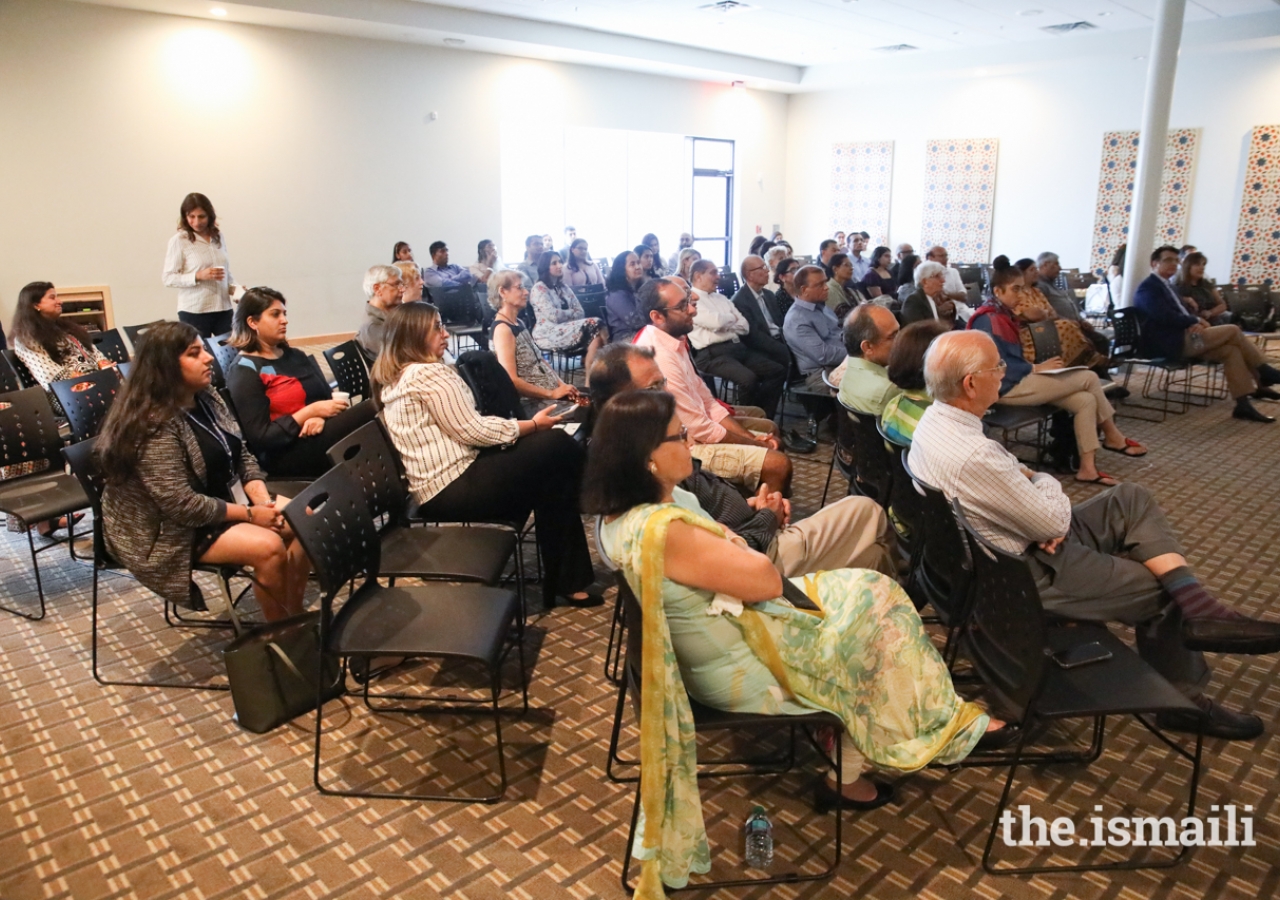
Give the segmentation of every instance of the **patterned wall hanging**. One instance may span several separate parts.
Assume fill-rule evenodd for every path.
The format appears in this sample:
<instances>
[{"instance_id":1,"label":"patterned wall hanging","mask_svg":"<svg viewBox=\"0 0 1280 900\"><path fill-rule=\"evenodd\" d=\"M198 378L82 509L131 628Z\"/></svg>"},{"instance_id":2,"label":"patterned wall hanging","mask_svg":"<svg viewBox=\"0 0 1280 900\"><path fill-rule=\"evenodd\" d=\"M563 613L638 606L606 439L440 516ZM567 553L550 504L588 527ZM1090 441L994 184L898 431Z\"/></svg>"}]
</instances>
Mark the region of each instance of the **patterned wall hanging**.
<instances>
[{"instance_id":1,"label":"patterned wall hanging","mask_svg":"<svg viewBox=\"0 0 1280 900\"><path fill-rule=\"evenodd\" d=\"M924 211L919 251L923 252L935 244L947 248L950 263L986 263L990 261L991 238L998 142L996 138L929 140L926 149Z\"/></svg>"},{"instance_id":2,"label":"patterned wall hanging","mask_svg":"<svg viewBox=\"0 0 1280 900\"><path fill-rule=\"evenodd\" d=\"M1119 245L1127 241L1132 205L1139 138L1137 130L1104 133L1090 266L1096 276L1103 275ZM1156 245L1167 243L1177 245L1184 243L1200 128L1172 130L1168 132L1161 183L1160 206L1155 235Z\"/></svg>"},{"instance_id":3,"label":"patterned wall hanging","mask_svg":"<svg viewBox=\"0 0 1280 900\"><path fill-rule=\"evenodd\" d=\"M1253 130L1246 170L1230 280L1237 284L1275 284L1280 282L1280 155L1276 152L1280 140L1280 126L1257 126Z\"/></svg>"},{"instance_id":4,"label":"patterned wall hanging","mask_svg":"<svg viewBox=\"0 0 1280 900\"><path fill-rule=\"evenodd\" d=\"M871 244L867 252L879 245L887 245L890 205L894 145L892 141L845 142L833 144L831 159L831 200L830 235L837 231L866 230L871 236Z\"/></svg>"}]
</instances>

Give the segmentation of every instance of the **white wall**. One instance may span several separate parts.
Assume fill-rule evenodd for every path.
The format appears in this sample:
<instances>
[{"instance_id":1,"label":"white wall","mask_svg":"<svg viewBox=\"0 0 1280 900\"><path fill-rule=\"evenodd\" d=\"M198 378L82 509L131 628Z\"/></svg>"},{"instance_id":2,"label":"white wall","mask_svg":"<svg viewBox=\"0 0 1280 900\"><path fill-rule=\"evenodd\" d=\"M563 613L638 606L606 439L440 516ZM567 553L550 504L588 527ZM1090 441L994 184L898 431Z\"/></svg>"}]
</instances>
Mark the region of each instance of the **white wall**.
<instances>
[{"instance_id":1,"label":"white wall","mask_svg":"<svg viewBox=\"0 0 1280 900\"><path fill-rule=\"evenodd\" d=\"M910 61L859 74L849 89L792 96L788 126L787 229L800 252L814 253L819 239L827 237L830 145L837 141L894 139L895 147L890 241L918 243L922 218L925 141L930 138L995 136L1000 140L993 228L993 251L1015 259L1047 250L1059 252L1066 266L1088 267L1103 132L1140 128L1146 61L1132 57L1144 54L1149 35L1138 32L1105 45L1106 52L1071 52L1091 45L1023 45L1017 65L1003 65L1000 52L913 74ZM1187 238L1209 256L1208 275L1223 280L1228 278L1241 190L1242 169L1251 127L1280 121L1280 52L1274 40L1206 41L1200 27L1188 23L1177 75L1170 126L1202 128ZM1263 20L1275 35L1276 17L1269 15Z\"/></svg>"},{"instance_id":2,"label":"white wall","mask_svg":"<svg viewBox=\"0 0 1280 900\"><path fill-rule=\"evenodd\" d=\"M740 242L782 218L787 97L781 95L612 70L524 60L436 48L203 21L52 0L6 0L0 7L0 315L7 326L18 289L31 280L112 286L118 325L174 315L175 297L159 283L165 244L176 226L178 203L193 189L211 196L224 229L237 282L275 286L290 298L291 332L301 335L355 330L362 312L361 276L370 264L389 261L393 242L408 239L422 263L431 240L447 240L455 262L470 263L478 239L500 236L500 122L525 122L531 154L538 152L539 123L660 131L738 140ZM523 248L502 248L504 258L518 260ZM428 111L438 111L439 121L423 124Z\"/></svg>"}]
</instances>

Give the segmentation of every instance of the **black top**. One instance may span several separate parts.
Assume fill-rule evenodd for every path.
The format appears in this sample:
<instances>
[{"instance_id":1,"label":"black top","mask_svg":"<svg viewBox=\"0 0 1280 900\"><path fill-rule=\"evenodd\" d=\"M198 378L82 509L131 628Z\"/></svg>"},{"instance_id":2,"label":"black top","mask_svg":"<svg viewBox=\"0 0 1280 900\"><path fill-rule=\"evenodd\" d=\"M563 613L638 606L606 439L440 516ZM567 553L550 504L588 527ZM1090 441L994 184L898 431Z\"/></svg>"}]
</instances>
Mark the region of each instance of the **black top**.
<instances>
[{"instance_id":1,"label":"black top","mask_svg":"<svg viewBox=\"0 0 1280 900\"><path fill-rule=\"evenodd\" d=\"M886 278L881 276L874 268L869 270L862 280L861 284L865 287L876 287L880 288L882 296L895 296L897 288L896 279L892 276Z\"/></svg>"},{"instance_id":2,"label":"black top","mask_svg":"<svg viewBox=\"0 0 1280 900\"><path fill-rule=\"evenodd\" d=\"M232 495L230 487L235 477L235 466L240 457L242 441L238 435L225 431L219 426L202 398L197 397L195 406L186 412L205 464L207 475L207 493L230 504L236 502Z\"/></svg>"},{"instance_id":3,"label":"black top","mask_svg":"<svg viewBox=\"0 0 1280 900\"><path fill-rule=\"evenodd\" d=\"M239 354L228 368L226 378L234 408L250 448L259 459L265 461L288 450L298 440L300 427L292 415L311 403L332 398L332 392L317 363L313 357L295 348L286 348L279 359L267 359Z\"/></svg>"}]
</instances>

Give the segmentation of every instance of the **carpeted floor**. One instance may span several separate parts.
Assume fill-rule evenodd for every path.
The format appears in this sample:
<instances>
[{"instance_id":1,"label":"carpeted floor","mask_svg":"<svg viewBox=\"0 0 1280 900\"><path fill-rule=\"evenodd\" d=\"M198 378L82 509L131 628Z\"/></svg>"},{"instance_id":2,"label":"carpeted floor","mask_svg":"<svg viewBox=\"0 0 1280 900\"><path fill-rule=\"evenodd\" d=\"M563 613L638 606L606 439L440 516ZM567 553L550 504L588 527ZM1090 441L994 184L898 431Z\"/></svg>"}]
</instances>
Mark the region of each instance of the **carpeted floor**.
<instances>
[{"instance_id":1,"label":"carpeted floor","mask_svg":"<svg viewBox=\"0 0 1280 900\"><path fill-rule=\"evenodd\" d=\"M499 805L343 799L319 795L311 782L312 716L260 737L237 729L226 693L99 686L89 672L90 571L58 550L42 557L51 610L41 623L0 616L0 898L324 897L621 898L620 863L633 792L605 778L605 756L617 693L601 674L610 610L558 609L536 618L528 635L531 711L504 721L510 789ZM844 856L835 879L825 883L774 888L773 897L959 898L1271 897L1280 894L1280 805L1276 801L1280 691L1276 658L1213 658L1213 695L1262 715L1269 733L1250 743L1207 742L1199 811L1224 803L1252 806L1257 847L1201 847L1177 868L1161 871L1025 878L985 876L979 863L1004 771L931 770L900 780L897 803L869 814L846 814ZM1156 491L1205 581L1231 603L1256 614L1280 617L1280 428L1235 422L1221 402L1156 425L1124 419L1121 427L1153 448L1142 461L1107 455L1102 468ZM353 697L330 704L325 720L325 783L481 792L494 764L490 720L373 715ZM1069 816L1082 826L1097 804L1109 815L1160 814L1183 802L1189 769L1133 721L1109 720L1104 755L1094 765L1032 768L1019 775L1019 800L1043 817ZM831 816L815 816L809 802L818 771L814 753L802 747L797 768L788 775L703 782L702 795L718 877L740 873L740 826L754 802L762 803L774 817L779 872L819 865ZM157 599L124 576L107 575L104 661L111 676L219 677L217 651L227 634L165 627ZM11 604L33 601L34 585L22 535L0 534L0 589ZM821 495L830 449L825 443L813 458L797 460L796 510L812 511ZM475 680L469 674L425 667L397 677L455 691ZM1072 486L1073 497L1090 497L1097 489ZM1028 851L1009 849L1010 860L1030 860ZM1058 861L1082 858L1070 847Z\"/></svg>"}]
</instances>

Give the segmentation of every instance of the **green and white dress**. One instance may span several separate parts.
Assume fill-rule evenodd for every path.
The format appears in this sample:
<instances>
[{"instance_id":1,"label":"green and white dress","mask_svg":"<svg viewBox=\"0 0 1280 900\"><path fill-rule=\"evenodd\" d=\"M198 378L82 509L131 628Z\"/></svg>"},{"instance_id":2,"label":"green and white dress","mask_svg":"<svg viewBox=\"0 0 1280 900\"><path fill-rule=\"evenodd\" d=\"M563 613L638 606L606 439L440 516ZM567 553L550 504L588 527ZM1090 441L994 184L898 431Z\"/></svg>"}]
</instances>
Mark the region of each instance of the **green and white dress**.
<instances>
[{"instance_id":1,"label":"green and white dress","mask_svg":"<svg viewBox=\"0 0 1280 900\"><path fill-rule=\"evenodd\" d=\"M695 736L686 694L707 705L731 711L799 715L819 708L842 718L848 742L874 767L899 772L914 772L932 762L953 763L967 756L987 728L988 717L979 707L960 698L911 601L896 582L873 570L841 569L792 579L822 610L820 614L797 609L781 599L747 605L736 615L732 599L677 584L663 576L667 526L675 519L723 535L723 529L708 517L670 503L637 506L602 528L603 550L621 566L644 611L645 690L641 726L642 820L646 826L636 837L636 856L646 862L637 898L644 900L662 896L661 883L681 888L691 872L706 873L710 863L697 792Z\"/></svg>"}]
</instances>

